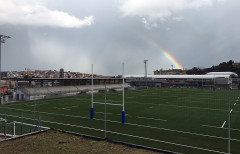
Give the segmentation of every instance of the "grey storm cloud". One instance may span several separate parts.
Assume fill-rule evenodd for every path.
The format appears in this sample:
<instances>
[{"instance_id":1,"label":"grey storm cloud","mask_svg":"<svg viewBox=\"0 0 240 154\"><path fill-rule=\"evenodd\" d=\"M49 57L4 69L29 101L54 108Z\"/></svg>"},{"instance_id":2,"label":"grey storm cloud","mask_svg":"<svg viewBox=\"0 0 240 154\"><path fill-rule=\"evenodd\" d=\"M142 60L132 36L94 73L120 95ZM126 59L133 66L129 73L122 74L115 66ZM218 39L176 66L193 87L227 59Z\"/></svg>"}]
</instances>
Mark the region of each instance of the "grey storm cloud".
<instances>
[{"instance_id":1,"label":"grey storm cloud","mask_svg":"<svg viewBox=\"0 0 240 154\"><path fill-rule=\"evenodd\" d=\"M240 2L235 0L231 1L215 0L183 0L179 1L159 0L134 1L120 0L111 1L104 0L100 2L94 0L84 1L68 0L70 1L58 0L46 0L40 1L36 0L32 1L28 0L9 0L11 7L16 6L34 6L32 12L27 9L30 13L28 18L24 17L24 14L19 7L13 11L0 8L0 12L5 15L5 19L0 15L0 34L10 35L12 38L2 45L2 66L3 70L24 70L24 68L41 69L59 69L62 67L66 70L90 73L92 63L97 74L116 75L121 74L121 66L123 61L125 65L126 74L144 74L144 65L143 60L148 58L148 73L152 74L155 69L169 69L173 64L163 53L160 49L152 45L151 41L156 42L160 47L168 52L177 61L185 68L191 68L195 66L204 67L210 67L223 61L227 61L231 59L235 61L240 61L238 57L239 53L238 41L240 36L238 36L240 23L237 18L240 12L239 8ZM53 20L52 12L59 13L58 20ZM40 16L46 17L45 22L39 23ZM163 12L159 11L159 8L165 8ZM1 4L6 1L0 0ZM14 17L17 12L19 15ZM29 20L34 17L34 20Z\"/></svg>"}]
</instances>

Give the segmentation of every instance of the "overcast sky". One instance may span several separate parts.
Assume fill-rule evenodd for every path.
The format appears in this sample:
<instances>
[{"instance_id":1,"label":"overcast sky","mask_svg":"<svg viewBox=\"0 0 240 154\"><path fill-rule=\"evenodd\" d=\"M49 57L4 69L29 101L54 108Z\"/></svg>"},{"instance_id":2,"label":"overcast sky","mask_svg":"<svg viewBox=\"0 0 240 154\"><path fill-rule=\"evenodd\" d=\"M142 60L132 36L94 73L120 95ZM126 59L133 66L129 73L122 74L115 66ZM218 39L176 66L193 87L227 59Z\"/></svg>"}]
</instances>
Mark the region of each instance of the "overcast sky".
<instances>
[{"instance_id":1,"label":"overcast sky","mask_svg":"<svg viewBox=\"0 0 240 154\"><path fill-rule=\"evenodd\" d=\"M189 69L195 66L200 67L210 67L224 61L233 60L240 63L240 48L239 44L240 36L240 22L239 18L240 12L240 0L100 0L0 0L0 34L12 36L2 46L2 70L15 70L20 71L26 68L48 70L46 69L58 70L63 67L67 71L73 71L91 73L91 64L93 64L95 73L107 75L117 75L122 73L122 62L125 62L125 74L144 74L144 59L148 59L148 74L152 74L155 69L170 69L172 64L177 69L176 62L180 64L185 69ZM165 56L163 49L175 59L175 63Z\"/></svg>"}]
</instances>

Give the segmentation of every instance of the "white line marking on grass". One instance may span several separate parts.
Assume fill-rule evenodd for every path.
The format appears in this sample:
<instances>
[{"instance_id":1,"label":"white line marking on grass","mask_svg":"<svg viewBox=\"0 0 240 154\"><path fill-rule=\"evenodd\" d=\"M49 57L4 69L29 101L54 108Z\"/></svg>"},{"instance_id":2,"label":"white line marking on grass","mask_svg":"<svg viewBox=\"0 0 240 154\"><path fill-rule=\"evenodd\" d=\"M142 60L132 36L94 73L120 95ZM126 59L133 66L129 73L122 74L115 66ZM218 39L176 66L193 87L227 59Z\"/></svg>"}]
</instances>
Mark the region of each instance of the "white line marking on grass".
<instances>
[{"instance_id":1,"label":"white line marking on grass","mask_svg":"<svg viewBox=\"0 0 240 154\"><path fill-rule=\"evenodd\" d=\"M56 122L51 121L41 120L43 122L55 124L68 126L82 128L93 130L101 131L105 131L104 130L95 128L88 127L76 125L70 124L68 124ZM36 120L34 119L29 118L20 116L9 115L9 114L6 116L12 117L21 118L29 120ZM1 115L6 115L4 114L0 114Z\"/></svg>"},{"instance_id":2,"label":"white line marking on grass","mask_svg":"<svg viewBox=\"0 0 240 154\"><path fill-rule=\"evenodd\" d=\"M194 107L185 106L173 105L162 104L152 103L145 103L131 102L126 102L130 104L134 104L149 105L164 106L176 107L181 108L197 109L204 110L220 111L225 111L225 112L229 110L219 109L214 109L208 108ZM236 112L240 112L240 111L236 111Z\"/></svg>"},{"instance_id":3,"label":"white line marking on grass","mask_svg":"<svg viewBox=\"0 0 240 154\"><path fill-rule=\"evenodd\" d=\"M138 117L136 118L145 119L153 120L166 121L164 122L168 121L163 119L158 119L145 117Z\"/></svg>"},{"instance_id":4,"label":"white line marking on grass","mask_svg":"<svg viewBox=\"0 0 240 154\"><path fill-rule=\"evenodd\" d=\"M0 108L5 108L13 110L23 111L28 112L34 112L44 114L55 115L59 116L63 116L77 118L89 119L89 117L78 116L70 115L62 114L47 112L35 111L29 110L19 109L6 107L2 107Z\"/></svg>"},{"instance_id":5,"label":"white line marking on grass","mask_svg":"<svg viewBox=\"0 0 240 154\"><path fill-rule=\"evenodd\" d=\"M216 128L221 129L219 128L224 129L229 129L227 128L223 128L215 126L205 125L201 125L205 127ZM240 131L240 129L238 129L230 128L230 130L236 131Z\"/></svg>"},{"instance_id":6,"label":"white line marking on grass","mask_svg":"<svg viewBox=\"0 0 240 154\"><path fill-rule=\"evenodd\" d=\"M64 107L68 109L70 108L74 108L79 106L71 106L69 107Z\"/></svg>"},{"instance_id":7,"label":"white line marking on grass","mask_svg":"<svg viewBox=\"0 0 240 154\"><path fill-rule=\"evenodd\" d=\"M222 128L223 128L226 122L227 121L224 121L221 127Z\"/></svg>"},{"instance_id":8,"label":"white line marking on grass","mask_svg":"<svg viewBox=\"0 0 240 154\"><path fill-rule=\"evenodd\" d=\"M162 130L174 132L187 134L201 136L213 138L224 139L224 140L228 140L228 138L221 137L208 135L204 134L200 134L196 133L188 132L177 130L170 129L157 127L150 126L144 125L135 124L131 123L124 123L127 125L142 127L147 128ZM117 121L107 120L107 122L110 122L122 124L122 123ZM239 141L240 143L240 140L236 139L230 139L234 141ZM96 120L105 121L102 119L94 119Z\"/></svg>"},{"instance_id":9,"label":"white line marking on grass","mask_svg":"<svg viewBox=\"0 0 240 154\"><path fill-rule=\"evenodd\" d=\"M37 106L43 105L47 105L52 103L36 103Z\"/></svg>"},{"instance_id":10,"label":"white line marking on grass","mask_svg":"<svg viewBox=\"0 0 240 154\"><path fill-rule=\"evenodd\" d=\"M55 109L67 110L71 110L72 109L64 108L59 108L55 107Z\"/></svg>"},{"instance_id":11,"label":"white line marking on grass","mask_svg":"<svg viewBox=\"0 0 240 154\"><path fill-rule=\"evenodd\" d=\"M76 125L62 123L49 121L42 120L43 122L55 124L68 126L81 128L93 130L100 131L104 132L103 131L105 130L94 128L88 127Z\"/></svg>"},{"instance_id":12,"label":"white line marking on grass","mask_svg":"<svg viewBox=\"0 0 240 154\"><path fill-rule=\"evenodd\" d=\"M36 105L31 105L25 104L25 106L29 106L32 107Z\"/></svg>"},{"instance_id":13,"label":"white line marking on grass","mask_svg":"<svg viewBox=\"0 0 240 154\"><path fill-rule=\"evenodd\" d=\"M216 136L212 136L203 134L199 134L195 133L187 132L176 130L169 129L156 127L141 125L130 123L124 123L127 125L142 127L155 129L169 131L175 132L188 134L193 135L203 136L205 137L216 138L228 140L228 138L220 137ZM70 115L58 114L53 113L41 112L36 111L36 112L41 113L49 114L52 115L56 115L70 117L81 118L85 119L89 119L89 117L74 116ZM18 116L11 115L7 114L7 116L21 118L30 120L34 120L34 119ZM122 124L121 122L115 121L107 120L107 122L110 122ZM94 120L100 121L104 121L104 119L98 119L94 118ZM240 142L240 140L236 139L231 139L231 140ZM33 111L27 110L30 112L35 112ZM82 127L83 129L83 126L79 126L77 127ZM1 115L6 115L4 114L0 114ZM47 122L51 122L49 121L44 121ZM76 125L72 125L70 126L74 126ZM233 129L231 130L235 130L237 129ZM69 125L71 124L66 124ZM58 124L60 124L59 122Z\"/></svg>"},{"instance_id":14,"label":"white line marking on grass","mask_svg":"<svg viewBox=\"0 0 240 154\"><path fill-rule=\"evenodd\" d=\"M152 141L164 143L174 145L185 147L190 148L196 149L200 150L213 152L218 153L220 153L227 154L227 153L219 151L212 150L210 149L206 149L198 147L194 147L194 146L187 145L176 143L166 141L160 140L149 138L138 136L127 134L120 133L111 131L106 131L109 133L116 134L120 135L127 136L135 138L143 139Z\"/></svg>"},{"instance_id":15,"label":"white line marking on grass","mask_svg":"<svg viewBox=\"0 0 240 154\"><path fill-rule=\"evenodd\" d=\"M103 112L96 112L94 113L105 114L104 112ZM105 113L108 114L113 114L111 113Z\"/></svg>"}]
</instances>

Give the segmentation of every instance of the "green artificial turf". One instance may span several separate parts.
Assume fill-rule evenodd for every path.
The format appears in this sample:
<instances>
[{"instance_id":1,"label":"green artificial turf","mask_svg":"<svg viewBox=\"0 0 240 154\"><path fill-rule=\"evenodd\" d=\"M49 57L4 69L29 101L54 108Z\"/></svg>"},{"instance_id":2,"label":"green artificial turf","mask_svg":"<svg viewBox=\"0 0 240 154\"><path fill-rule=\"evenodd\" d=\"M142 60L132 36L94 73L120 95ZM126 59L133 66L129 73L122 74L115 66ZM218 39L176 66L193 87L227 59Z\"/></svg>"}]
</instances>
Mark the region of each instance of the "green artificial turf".
<instances>
[{"instance_id":1,"label":"green artificial turf","mask_svg":"<svg viewBox=\"0 0 240 154\"><path fill-rule=\"evenodd\" d=\"M122 106L112 105L107 105L107 123L106 121L107 138L165 150L183 153L228 153L228 100L230 100L231 108L231 153L240 153L240 98L240 90L218 90L214 91L209 89L166 88L155 88L153 89L148 89L129 91L125 91L125 101L126 121L125 125L121 123L121 116ZM94 104L94 119L90 119L91 95L61 98L6 104L0 106L0 117L5 119L5 114L8 122L15 121L34 124L38 124L37 119L40 118L43 126L74 132L93 136L104 137L104 116L105 104ZM114 104L122 104L122 92L106 93L106 102ZM94 102L105 103L105 94L94 94ZM35 130L34 128L24 127L23 133ZM16 124L16 132L20 134L20 124ZM226 121L224 126L222 124Z\"/></svg>"}]
</instances>

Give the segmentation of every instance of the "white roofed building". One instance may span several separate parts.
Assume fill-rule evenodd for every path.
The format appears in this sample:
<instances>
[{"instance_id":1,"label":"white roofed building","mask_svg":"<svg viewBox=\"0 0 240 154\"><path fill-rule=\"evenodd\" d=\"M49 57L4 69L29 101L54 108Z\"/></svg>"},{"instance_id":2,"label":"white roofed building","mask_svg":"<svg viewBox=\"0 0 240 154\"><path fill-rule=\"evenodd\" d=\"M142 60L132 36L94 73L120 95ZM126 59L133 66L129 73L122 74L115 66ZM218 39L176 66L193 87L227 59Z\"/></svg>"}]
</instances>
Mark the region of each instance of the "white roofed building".
<instances>
[{"instance_id":1,"label":"white roofed building","mask_svg":"<svg viewBox=\"0 0 240 154\"><path fill-rule=\"evenodd\" d=\"M206 88L220 88L222 89L231 88L232 81L232 77L237 77L237 74L232 72L211 72L211 73L204 75L147 75L146 79L144 75L125 75L125 78L127 78L127 82L131 84L133 86L140 86L159 87L185 87Z\"/></svg>"}]
</instances>

